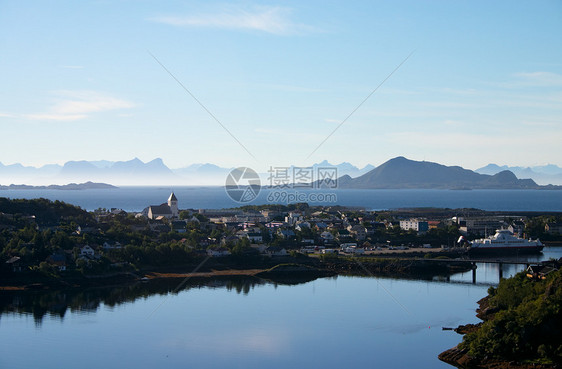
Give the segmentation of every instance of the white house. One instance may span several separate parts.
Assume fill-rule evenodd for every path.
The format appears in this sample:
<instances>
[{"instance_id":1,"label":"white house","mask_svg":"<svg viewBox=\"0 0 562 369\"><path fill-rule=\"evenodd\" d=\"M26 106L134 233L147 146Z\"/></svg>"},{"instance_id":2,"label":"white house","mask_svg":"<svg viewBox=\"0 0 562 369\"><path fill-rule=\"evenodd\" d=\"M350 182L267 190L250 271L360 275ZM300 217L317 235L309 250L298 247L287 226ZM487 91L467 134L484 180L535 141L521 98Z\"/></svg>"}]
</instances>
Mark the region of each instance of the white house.
<instances>
[{"instance_id":1,"label":"white house","mask_svg":"<svg viewBox=\"0 0 562 369\"><path fill-rule=\"evenodd\" d=\"M214 257L222 257L227 256L231 254L229 250L227 248L223 247L214 247L212 248L208 248L207 251L207 255Z\"/></svg>"},{"instance_id":2,"label":"white house","mask_svg":"<svg viewBox=\"0 0 562 369\"><path fill-rule=\"evenodd\" d=\"M275 246L271 246L265 249L265 254L269 256L286 256L287 254L287 252L285 248Z\"/></svg>"},{"instance_id":3,"label":"white house","mask_svg":"<svg viewBox=\"0 0 562 369\"><path fill-rule=\"evenodd\" d=\"M249 242L258 243L262 243L263 241L263 237L261 233L253 232L248 232L247 234L246 232L246 237L251 241Z\"/></svg>"},{"instance_id":4,"label":"white house","mask_svg":"<svg viewBox=\"0 0 562 369\"><path fill-rule=\"evenodd\" d=\"M426 220L414 219L410 219L408 220L401 220L400 223L400 228L404 230L414 230L419 233L427 232L429 229L429 225L427 221Z\"/></svg>"}]
</instances>

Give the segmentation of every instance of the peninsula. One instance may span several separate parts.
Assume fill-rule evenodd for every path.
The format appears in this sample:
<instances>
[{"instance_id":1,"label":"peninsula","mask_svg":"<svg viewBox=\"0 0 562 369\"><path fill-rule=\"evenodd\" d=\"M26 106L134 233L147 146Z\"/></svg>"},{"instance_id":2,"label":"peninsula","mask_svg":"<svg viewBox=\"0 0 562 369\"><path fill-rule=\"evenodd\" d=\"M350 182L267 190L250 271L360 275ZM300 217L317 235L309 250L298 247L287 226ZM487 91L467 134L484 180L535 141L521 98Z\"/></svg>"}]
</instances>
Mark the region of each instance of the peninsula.
<instances>
[{"instance_id":1,"label":"peninsula","mask_svg":"<svg viewBox=\"0 0 562 369\"><path fill-rule=\"evenodd\" d=\"M338 187L343 188L372 189L403 189L407 188L418 189L562 189L562 186L541 186L531 179L519 179L508 169L492 175L482 174L457 166L445 166L437 163L422 161L415 161L402 157L397 157L388 161L365 174L355 178L346 175L338 178Z\"/></svg>"},{"instance_id":2,"label":"peninsula","mask_svg":"<svg viewBox=\"0 0 562 369\"><path fill-rule=\"evenodd\" d=\"M109 184L103 183L96 183L88 181L88 182L76 184L77 183L72 183L64 185L33 186L29 185L17 185L13 184L9 185L0 185L0 190L41 190L45 189L60 190L76 190L99 189L114 189L118 187Z\"/></svg>"}]
</instances>

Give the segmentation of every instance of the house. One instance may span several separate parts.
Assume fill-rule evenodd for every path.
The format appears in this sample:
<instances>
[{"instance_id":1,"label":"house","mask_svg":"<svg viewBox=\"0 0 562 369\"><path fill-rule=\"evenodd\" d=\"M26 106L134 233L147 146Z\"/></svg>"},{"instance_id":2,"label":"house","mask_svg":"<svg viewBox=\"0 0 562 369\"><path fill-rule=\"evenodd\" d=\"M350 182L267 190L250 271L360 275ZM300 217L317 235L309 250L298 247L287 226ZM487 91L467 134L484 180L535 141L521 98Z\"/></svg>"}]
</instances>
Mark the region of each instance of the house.
<instances>
[{"instance_id":1,"label":"house","mask_svg":"<svg viewBox=\"0 0 562 369\"><path fill-rule=\"evenodd\" d=\"M149 223L149 228L153 231L160 233L166 233L172 230L171 229L168 225L167 225L163 223L151 223L150 225Z\"/></svg>"},{"instance_id":2,"label":"house","mask_svg":"<svg viewBox=\"0 0 562 369\"><path fill-rule=\"evenodd\" d=\"M315 225L315 229L319 231L323 231L327 229L328 225L326 223L322 222L317 222Z\"/></svg>"},{"instance_id":3,"label":"house","mask_svg":"<svg viewBox=\"0 0 562 369\"><path fill-rule=\"evenodd\" d=\"M95 253L94 249L89 246L90 245L84 245L80 250L80 255L81 257L84 256L89 258L94 257Z\"/></svg>"},{"instance_id":4,"label":"house","mask_svg":"<svg viewBox=\"0 0 562 369\"><path fill-rule=\"evenodd\" d=\"M506 222L496 217L480 217L482 218L466 219L458 218L459 230L461 234L466 235L470 234L477 235L482 235L486 236L491 233L492 234L498 229L504 229L508 226Z\"/></svg>"},{"instance_id":5,"label":"house","mask_svg":"<svg viewBox=\"0 0 562 369\"><path fill-rule=\"evenodd\" d=\"M295 234L293 230L287 229L278 229L277 233L280 237L285 239L294 238L295 236Z\"/></svg>"},{"instance_id":6,"label":"house","mask_svg":"<svg viewBox=\"0 0 562 369\"><path fill-rule=\"evenodd\" d=\"M223 257L227 256L231 254L229 250L227 248L223 247L211 247L206 250L207 254L208 255L212 257Z\"/></svg>"},{"instance_id":7,"label":"house","mask_svg":"<svg viewBox=\"0 0 562 369\"><path fill-rule=\"evenodd\" d=\"M253 249L257 250L257 252L261 254L264 253L265 253L265 251L268 247L267 245L261 244L252 244L249 246Z\"/></svg>"},{"instance_id":8,"label":"house","mask_svg":"<svg viewBox=\"0 0 562 369\"><path fill-rule=\"evenodd\" d=\"M172 192L167 202L160 205L152 205L147 208L147 218L154 220L160 217L170 219L179 217L178 202L177 198L173 192Z\"/></svg>"},{"instance_id":9,"label":"house","mask_svg":"<svg viewBox=\"0 0 562 369\"><path fill-rule=\"evenodd\" d=\"M532 279L546 279L547 275L558 270L555 266L551 265L548 265L540 264L538 265L531 265L527 268L526 272L526 276Z\"/></svg>"},{"instance_id":10,"label":"house","mask_svg":"<svg viewBox=\"0 0 562 369\"><path fill-rule=\"evenodd\" d=\"M65 271L66 269L66 255L61 253L54 253L47 258L46 261L49 264L56 267L59 271Z\"/></svg>"},{"instance_id":11,"label":"house","mask_svg":"<svg viewBox=\"0 0 562 369\"><path fill-rule=\"evenodd\" d=\"M304 218L301 213L297 212L290 212L285 218L285 222L292 226L299 222L304 221Z\"/></svg>"},{"instance_id":12,"label":"house","mask_svg":"<svg viewBox=\"0 0 562 369\"><path fill-rule=\"evenodd\" d=\"M253 232L248 232L247 234L246 232L246 237L251 241L249 242L258 243L263 243L263 238L261 233Z\"/></svg>"},{"instance_id":13,"label":"house","mask_svg":"<svg viewBox=\"0 0 562 369\"><path fill-rule=\"evenodd\" d=\"M18 256L13 256L8 260L4 263L13 271L11 272L21 272L22 270L22 265L21 258Z\"/></svg>"},{"instance_id":14,"label":"house","mask_svg":"<svg viewBox=\"0 0 562 369\"><path fill-rule=\"evenodd\" d=\"M365 227L361 225L355 225L351 226L350 224L347 229L357 240L362 241L366 239L367 235L367 231Z\"/></svg>"},{"instance_id":15,"label":"house","mask_svg":"<svg viewBox=\"0 0 562 369\"><path fill-rule=\"evenodd\" d=\"M562 234L562 223L547 223L545 226L545 232L551 234L556 234L554 233Z\"/></svg>"},{"instance_id":16,"label":"house","mask_svg":"<svg viewBox=\"0 0 562 369\"><path fill-rule=\"evenodd\" d=\"M186 226L187 224L185 220L176 220L171 222L171 226L172 230L178 233L186 233L187 231Z\"/></svg>"},{"instance_id":17,"label":"house","mask_svg":"<svg viewBox=\"0 0 562 369\"><path fill-rule=\"evenodd\" d=\"M122 247L122 245L118 242L113 243L115 244L111 244L107 242L104 242L104 244L102 246L104 250L119 249L123 248Z\"/></svg>"},{"instance_id":18,"label":"house","mask_svg":"<svg viewBox=\"0 0 562 369\"><path fill-rule=\"evenodd\" d=\"M121 209L117 208L112 208L110 212L110 215L119 216L127 216L127 212Z\"/></svg>"},{"instance_id":19,"label":"house","mask_svg":"<svg viewBox=\"0 0 562 369\"><path fill-rule=\"evenodd\" d=\"M407 231L408 230L414 230L419 233L424 233L428 231L429 229L429 225L428 221L416 219L411 219L407 220L404 220L400 221L400 228Z\"/></svg>"},{"instance_id":20,"label":"house","mask_svg":"<svg viewBox=\"0 0 562 369\"><path fill-rule=\"evenodd\" d=\"M337 239L340 240L348 239L352 238L352 236L350 232L346 229L341 229L343 230L338 230L336 236Z\"/></svg>"},{"instance_id":21,"label":"house","mask_svg":"<svg viewBox=\"0 0 562 369\"><path fill-rule=\"evenodd\" d=\"M224 246L228 244L235 244L239 239L238 237L234 236L223 236L221 239L221 245Z\"/></svg>"},{"instance_id":22,"label":"house","mask_svg":"<svg viewBox=\"0 0 562 369\"><path fill-rule=\"evenodd\" d=\"M283 217L283 213L278 211L273 210L269 210L265 209L267 210L262 210L261 213L263 216L265 221L269 221L275 219L279 219Z\"/></svg>"},{"instance_id":23,"label":"house","mask_svg":"<svg viewBox=\"0 0 562 369\"><path fill-rule=\"evenodd\" d=\"M357 254L364 254L365 252L365 250L356 246L348 246L344 248L343 247L343 251L346 253Z\"/></svg>"},{"instance_id":24,"label":"house","mask_svg":"<svg viewBox=\"0 0 562 369\"><path fill-rule=\"evenodd\" d=\"M265 249L265 254L268 256L285 256L288 254L287 253L286 249L281 247L275 246L271 246Z\"/></svg>"},{"instance_id":25,"label":"house","mask_svg":"<svg viewBox=\"0 0 562 369\"><path fill-rule=\"evenodd\" d=\"M300 221L302 222L298 222L295 227L295 230L301 231L306 228L306 229L310 229L311 225L310 223L305 221Z\"/></svg>"},{"instance_id":26,"label":"house","mask_svg":"<svg viewBox=\"0 0 562 369\"><path fill-rule=\"evenodd\" d=\"M329 242L334 240L334 238L333 234L327 231L325 231L321 233L320 236L325 242Z\"/></svg>"},{"instance_id":27,"label":"house","mask_svg":"<svg viewBox=\"0 0 562 369\"><path fill-rule=\"evenodd\" d=\"M441 221L434 220L431 220L427 221L429 229L438 229L441 225L442 227Z\"/></svg>"}]
</instances>

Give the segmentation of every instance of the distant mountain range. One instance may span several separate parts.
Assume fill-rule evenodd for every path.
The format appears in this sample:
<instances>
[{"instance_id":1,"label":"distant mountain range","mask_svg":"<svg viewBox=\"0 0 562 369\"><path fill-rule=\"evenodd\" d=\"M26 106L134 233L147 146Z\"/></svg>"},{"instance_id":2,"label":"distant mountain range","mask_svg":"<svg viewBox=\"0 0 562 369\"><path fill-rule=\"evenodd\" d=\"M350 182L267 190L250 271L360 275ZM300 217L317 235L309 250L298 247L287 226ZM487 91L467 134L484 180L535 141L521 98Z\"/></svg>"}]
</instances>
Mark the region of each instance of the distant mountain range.
<instances>
[{"instance_id":1,"label":"distant mountain range","mask_svg":"<svg viewBox=\"0 0 562 369\"><path fill-rule=\"evenodd\" d=\"M502 188L540 188L538 184L562 184L562 168L552 165L530 168L499 166L492 164L474 171L455 166L448 167L437 163L412 161L402 157L396 157L377 167L370 165L360 168L346 162L336 165L323 161L312 166L315 170L319 168L337 168L337 174L341 188ZM0 164L0 183L6 190L11 184L42 185L93 182L110 183L117 186L136 185L172 185L176 186L201 185L224 185L226 177L233 168L223 168L210 163L194 164L179 169L169 169L160 158L145 163L137 158L127 161L70 161L62 165L46 165L39 168L18 164L6 165ZM270 173L259 173L263 184L267 186ZM290 174L295 166L286 167Z\"/></svg>"},{"instance_id":2,"label":"distant mountain range","mask_svg":"<svg viewBox=\"0 0 562 369\"><path fill-rule=\"evenodd\" d=\"M549 184L558 185L562 185L562 168L552 164L541 166L526 167L514 166L506 166L508 165L499 166L495 164L489 164L486 166L475 170L477 173L493 175L505 170L508 170L512 172L519 178L530 178L539 184L544 185Z\"/></svg>"},{"instance_id":3,"label":"distant mountain range","mask_svg":"<svg viewBox=\"0 0 562 369\"><path fill-rule=\"evenodd\" d=\"M74 183L91 181L109 183L120 186L135 185L224 185L227 174L234 168L223 168L210 163L200 164L193 164L186 167L175 169L168 168L160 158L145 163L137 158L127 161L70 161L62 165L46 165L39 168L18 164L6 165L0 164L0 185L22 184L31 185L44 185ZM368 172L374 168L371 164L360 169L347 162L336 165L324 161L313 165L315 169L319 167L336 167L338 176L345 175L356 177ZM265 184L270 173L259 173ZM289 172L294 167L288 167Z\"/></svg>"},{"instance_id":4,"label":"distant mountain range","mask_svg":"<svg viewBox=\"0 0 562 369\"><path fill-rule=\"evenodd\" d=\"M365 174L356 178L345 176L341 177L338 182L338 188L385 189L412 188L429 189L535 189L544 188L547 186L540 186L531 179L518 179L515 174L507 170L492 175L482 174L456 166L446 166L431 162L410 160L403 157L398 157L388 161ZM553 185L547 188L554 188Z\"/></svg>"}]
</instances>

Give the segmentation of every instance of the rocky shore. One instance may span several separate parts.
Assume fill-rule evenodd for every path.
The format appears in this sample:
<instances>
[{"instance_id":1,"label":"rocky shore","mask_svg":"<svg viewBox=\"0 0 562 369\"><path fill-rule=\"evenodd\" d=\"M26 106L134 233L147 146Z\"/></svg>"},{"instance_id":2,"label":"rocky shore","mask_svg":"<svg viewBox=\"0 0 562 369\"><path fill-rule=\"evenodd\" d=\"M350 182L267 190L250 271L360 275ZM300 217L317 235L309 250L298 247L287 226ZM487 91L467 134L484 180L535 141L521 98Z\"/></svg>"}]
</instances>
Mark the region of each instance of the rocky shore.
<instances>
[{"instance_id":1,"label":"rocky shore","mask_svg":"<svg viewBox=\"0 0 562 369\"><path fill-rule=\"evenodd\" d=\"M495 359L487 358L483 360L474 358L468 355L466 350L459 349L457 345L456 347L449 349L438 355L438 358L442 361L459 368L466 369L550 369L559 368L554 364L519 363L514 361L504 361Z\"/></svg>"}]
</instances>

